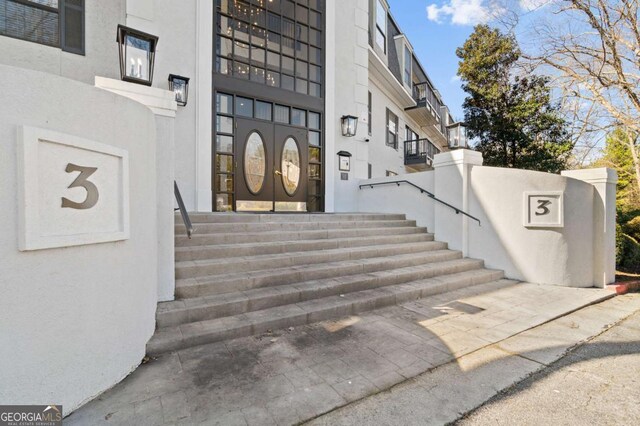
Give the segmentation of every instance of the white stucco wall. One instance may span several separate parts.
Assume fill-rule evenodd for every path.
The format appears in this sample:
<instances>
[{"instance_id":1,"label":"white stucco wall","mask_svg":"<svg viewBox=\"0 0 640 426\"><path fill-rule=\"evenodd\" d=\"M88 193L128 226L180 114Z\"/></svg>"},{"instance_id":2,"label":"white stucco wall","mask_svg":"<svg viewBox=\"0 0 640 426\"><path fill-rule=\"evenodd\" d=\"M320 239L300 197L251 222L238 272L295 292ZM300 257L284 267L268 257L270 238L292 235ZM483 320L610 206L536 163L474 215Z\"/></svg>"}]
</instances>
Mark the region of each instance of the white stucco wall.
<instances>
[{"instance_id":1,"label":"white stucco wall","mask_svg":"<svg viewBox=\"0 0 640 426\"><path fill-rule=\"evenodd\" d=\"M327 201L333 200L333 209L331 209L331 202L327 203L327 211L355 211L357 207L357 187L359 179L366 179L368 175L369 150L367 128L368 76L368 1L341 2L337 7L328 5L327 14L331 13L328 24L335 28L335 33L330 34L331 28L327 27L327 56L334 56L329 61L326 68L327 79L330 83L327 88L333 87L333 91L327 97L326 121L333 124L326 129L326 153L327 160L325 165ZM345 115L353 115L359 117L357 136L349 138L342 136L340 118ZM351 169L348 173L349 180L342 180L338 165L337 156L338 151L346 151L352 154L351 161Z\"/></svg>"},{"instance_id":2,"label":"white stucco wall","mask_svg":"<svg viewBox=\"0 0 640 426\"><path fill-rule=\"evenodd\" d=\"M206 186L199 191L209 194L209 202L201 203L211 212L211 171L211 120L212 93L210 87L212 64L212 51L197 40L198 20L213 21L212 8L204 10L197 8L202 0L179 1L169 0L126 0L126 25L159 36L156 54L153 87L168 90L168 74L176 74L190 78L189 100L186 106L178 108L174 122L176 148L175 153L175 176L187 209L191 211L197 210L197 200L198 186ZM209 122L203 124L208 130L204 133L198 133L198 124L199 105L204 105ZM209 72L202 76L209 84L209 89L203 88L197 68L198 64L203 61L208 65ZM201 37L207 39L212 47L212 25ZM198 181L198 172L205 168L205 178ZM206 98L203 104L200 97ZM201 152L203 146L206 152ZM198 165L204 161L204 166Z\"/></svg>"},{"instance_id":3,"label":"white stucco wall","mask_svg":"<svg viewBox=\"0 0 640 426\"><path fill-rule=\"evenodd\" d=\"M469 210L481 219L483 226L469 225L469 256L484 259L488 267L503 269L508 277L536 283L580 287L591 287L595 285L593 274L595 225L593 216L594 190L593 186L580 181L548 173L488 167L472 167L471 172L471 188ZM523 197L524 191L564 191L564 228L527 228L523 226L524 206Z\"/></svg>"},{"instance_id":4,"label":"white stucco wall","mask_svg":"<svg viewBox=\"0 0 640 426\"><path fill-rule=\"evenodd\" d=\"M174 95L171 91L102 77L96 77L95 86L133 100L149 108L154 114L156 118L156 163L155 167L157 203L155 208L157 216L158 301L174 300L175 290L175 274L174 205L177 205L174 194L175 168L175 124L178 107Z\"/></svg>"},{"instance_id":5,"label":"white stucco wall","mask_svg":"<svg viewBox=\"0 0 640 426\"><path fill-rule=\"evenodd\" d=\"M615 254L616 244L616 184L618 180L617 172L613 169L599 168L597 169L588 169L563 171L561 175L588 183L594 187L593 217L594 221L594 261L593 265L594 281L596 286L603 286L615 282L616 268Z\"/></svg>"},{"instance_id":6,"label":"white stucco wall","mask_svg":"<svg viewBox=\"0 0 640 426\"><path fill-rule=\"evenodd\" d=\"M404 165L404 153L405 127L407 122L404 116L404 110L394 102L384 89L384 85L374 80L369 80L369 90L372 95L372 133L370 137L370 159L369 161L372 165L372 178L385 177L387 170L400 174L408 173ZM398 116L398 134L399 138L398 142L397 149L386 145L387 119L386 114L387 108ZM414 131L420 131L419 127L412 123L412 127Z\"/></svg>"},{"instance_id":7,"label":"white stucco wall","mask_svg":"<svg viewBox=\"0 0 640 426\"><path fill-rule=\"evenodd\" d=\"M138 365L145 353L145 344L154 332L157 294L157 252L155 119L151 111L138 103L88 85L49 74L0 65L0 79L3 83L3 95L12 101L0 104L0 202L4 206L0 211L0 288L0 378L0 401L4 404L63 404L66 415L86 401L117 383ZM129 155L130 238L123 241L23 252L18 250L17 146L18 128L21 124L49 129L127 150Z\"/></svg>"}]
</instances>

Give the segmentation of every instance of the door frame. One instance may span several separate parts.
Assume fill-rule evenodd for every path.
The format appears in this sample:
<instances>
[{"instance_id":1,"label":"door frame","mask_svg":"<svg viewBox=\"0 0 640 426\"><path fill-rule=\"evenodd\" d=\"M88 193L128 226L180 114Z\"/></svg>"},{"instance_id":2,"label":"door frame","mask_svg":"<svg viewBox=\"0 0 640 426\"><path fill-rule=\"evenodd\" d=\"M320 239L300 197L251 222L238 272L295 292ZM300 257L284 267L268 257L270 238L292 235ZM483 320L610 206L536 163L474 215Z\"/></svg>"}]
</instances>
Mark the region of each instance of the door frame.
<instances>
[{"instance_id":1,"label":"door frame","mask_svg":"<svg viewBox=\"0 0 640 426\"><path fill-rule=\"evenodd\" d=\"M234 211L238 211L238 203L243 201L271 203L271 208L267 210L256 209L255 211L278 211L278 203L307 203L308 191L308 157L309 153L308 132L306 128L254 119L236 117L235 125L234 150L235 154ZM249 138L254 132L261 136L264 145L265 155L265 173L263 183L259 193L253 193L249 188L246 176L245 165L245 153ZM298 151L300 168L297 188L291 196L284 187L283 177L281 168L284 146L290 137L295 141Z\"/></svg>"}]
</instances>

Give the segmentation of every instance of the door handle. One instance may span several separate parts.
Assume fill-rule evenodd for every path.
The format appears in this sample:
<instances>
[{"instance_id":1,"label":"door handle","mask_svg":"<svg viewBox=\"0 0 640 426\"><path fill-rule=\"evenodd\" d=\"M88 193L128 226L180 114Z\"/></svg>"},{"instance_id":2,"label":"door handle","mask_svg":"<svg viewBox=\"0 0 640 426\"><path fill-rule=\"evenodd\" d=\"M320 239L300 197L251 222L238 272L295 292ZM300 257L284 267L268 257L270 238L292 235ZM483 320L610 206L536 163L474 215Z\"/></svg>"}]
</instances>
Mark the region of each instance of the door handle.
<instances>
[{"instance_id":1,"label":"door handle","mask_svg":"<svg viewBox=\"0 0 640 426\"><path fill-rule=\"evenodd\" d=\"M282 176L282 173L280 171L276 170L274 171L275 175L280 176Z\"/></svg>"}]
</instances>

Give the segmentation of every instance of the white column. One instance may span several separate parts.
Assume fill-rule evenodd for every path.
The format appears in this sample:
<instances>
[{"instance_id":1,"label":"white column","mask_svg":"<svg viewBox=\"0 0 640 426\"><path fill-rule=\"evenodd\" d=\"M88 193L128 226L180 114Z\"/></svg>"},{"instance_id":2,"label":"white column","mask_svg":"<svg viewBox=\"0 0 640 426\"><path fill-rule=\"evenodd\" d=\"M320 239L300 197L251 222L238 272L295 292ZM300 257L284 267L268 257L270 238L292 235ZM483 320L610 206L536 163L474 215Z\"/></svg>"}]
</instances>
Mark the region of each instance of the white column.
<instances>
[{"instance_id":1,"label":"white column","mask_svg":"<svg viewBox=\"0 0 640 426\"><path fill-rule=\"evenodd\" d=\"M212 84L213 62L213 0L197 0L197 11L196 42L197 46L195 90L196 100L196 209L200 212L211 212L213 208L212 191L212 103L213 89Z\"/></svg>"},{"instance_id":2,"label":"white column","mask_svg":"<svg viewBox=\"0 0 640 426\"><path fill-rule=\"evenodd\" d=\"M158 252L158 301L174 300L175 283L174 210L174 191L173 186L175 178L175 138L174 123L177 106L173 92L156 88L95 76L95 86L134 100L151 109L156 117L156 158L157 206L149 206L150 214L155 210L157 216Z\"/></svg>"},{"instance_id":3,"label":"white column","mask_svg":"<svg viewBox=\"0 0 640 426\"><path fill-rule=\"evenodd\" d=\"M336 19L336 1L328 1L326 4L326 27L324 32L326 52L325 56L326 60L325 67L325 108L324 125L325 135L324 164L324 183L325 187L324 200L325 212L335 212L335 181L336 155L335 140L338 130L336 126L338 120L335 103L336 77L336 27L335 23Z\"/></svg>"},{"instance_id":4,"label":"white column","mask_svg":"<svg viewBox=\"0 0 640 426\"><path fill-rule=\"evenodd\" d=\"M615 267L616 209L616 184L618 180L616 171L607 168L562 171L562 175L589 183L594 186L596 193L594 197L593 216L594 220L593 275L594 286L602 287L615 282Z\"/></svg>"},{"instance_id":5,"label":"white column","mask_svg":"<svg viewBox=\"0 0 640 426\"><path fill-rule=\"evenodd\" d=\"M436 197L459 209L468 212L469 208L470 178L470 171L473 166L481 166L483 162L482 154L476 151L461 149L435 155L433 163L435 187L434 193ZM469 218L462 214L456 214L455 210L435 201L434 206L435 225L434 230L437 239L448 243L450 248L456 250L461 250L464 256L468 256L468 238Z\"/></svg>"}]
</instances>

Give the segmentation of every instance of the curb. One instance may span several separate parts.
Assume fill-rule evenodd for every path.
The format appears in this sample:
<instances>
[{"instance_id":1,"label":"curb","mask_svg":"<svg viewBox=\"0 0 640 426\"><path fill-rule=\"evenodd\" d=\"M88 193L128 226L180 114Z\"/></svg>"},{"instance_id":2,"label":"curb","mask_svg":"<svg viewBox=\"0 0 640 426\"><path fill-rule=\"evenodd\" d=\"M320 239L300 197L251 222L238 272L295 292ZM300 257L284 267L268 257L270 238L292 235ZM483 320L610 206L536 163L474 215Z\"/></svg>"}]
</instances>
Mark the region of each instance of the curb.
<instances>
[{"instance_id":1,"label":"curb","mask_svg":"<svg viewBox=\"0 0 640 426\"><path fill-rule=\"evenodd\" d=\"M617 295L621 295L626 294L629 292L640 291L640 280L634 281L627 281L619 282L611 284L606 287L616 292Z\"/></svg>"}]
</instances>

